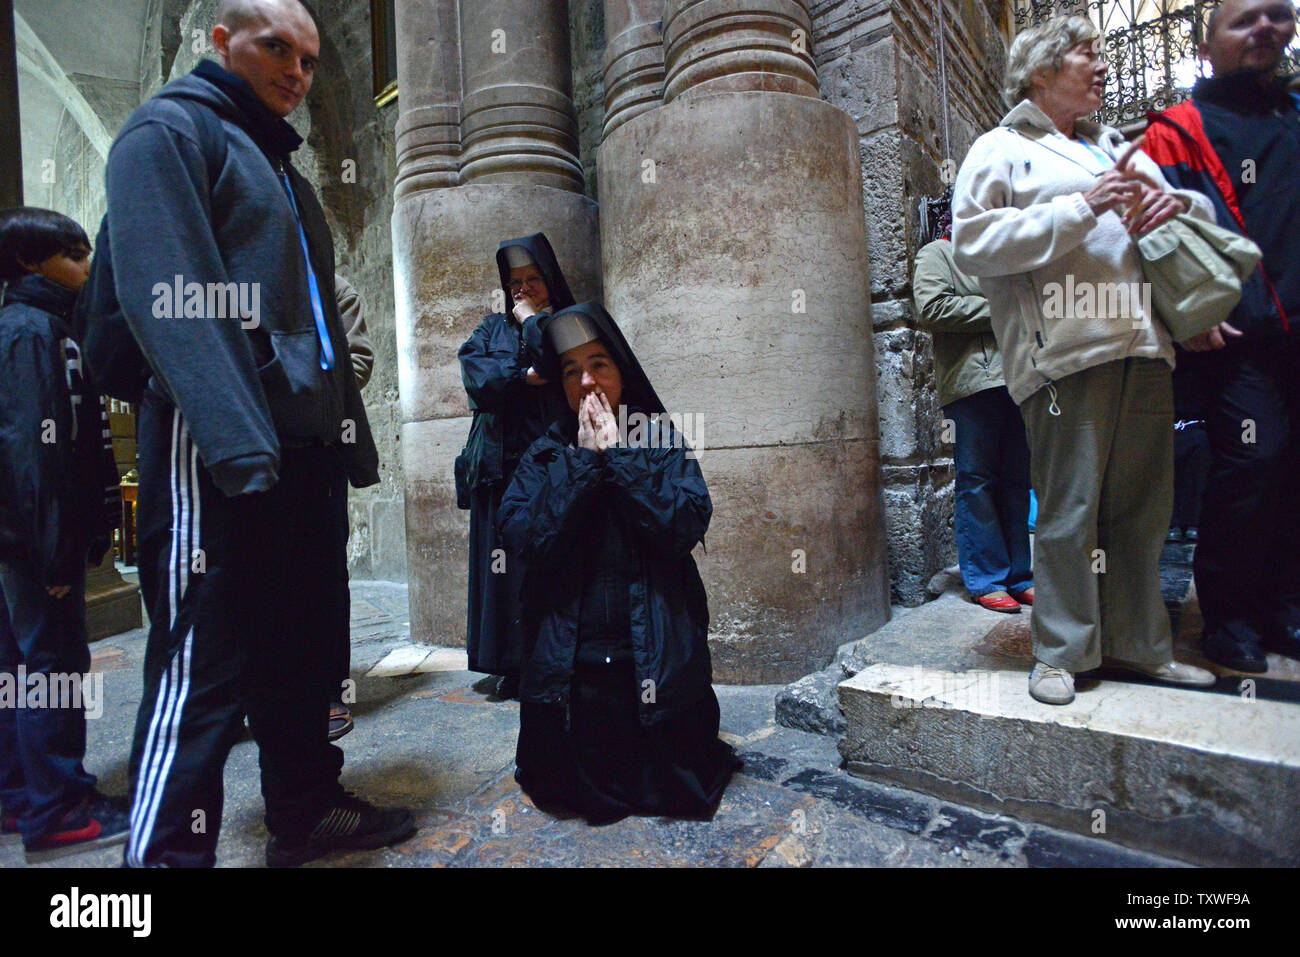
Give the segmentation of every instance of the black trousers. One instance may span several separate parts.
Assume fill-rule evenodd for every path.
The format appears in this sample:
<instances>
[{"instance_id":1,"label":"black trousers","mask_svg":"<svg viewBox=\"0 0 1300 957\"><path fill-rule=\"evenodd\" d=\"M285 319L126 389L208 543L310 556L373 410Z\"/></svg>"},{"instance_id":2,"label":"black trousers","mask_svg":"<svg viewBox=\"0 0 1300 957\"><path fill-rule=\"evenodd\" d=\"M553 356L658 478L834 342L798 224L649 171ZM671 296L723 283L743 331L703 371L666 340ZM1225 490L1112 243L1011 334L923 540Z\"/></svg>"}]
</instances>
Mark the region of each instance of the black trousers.
<instances>
[{"instance_id":1,"label":"black trousers","mask_svg":"<svg viewBox=\"0 0 1300 957\"><path fill-rule=\"evenodd\" d=\"M1199 527L1201 509L1209 466L1210 446L1204 426L1194 425L1174 432L1174 504L1170 527L1184 529Z\"/></svg>"},{"instance_id":2,"label":"black trousers","mask_svg":"<svg viewBox=\"0 0 1300 957\"><path fill-rule=\"evenodd\" d=\"M141 585L151 620L145 663L144 688L131 756L131 836L125 853L128 865L212 866L222 813L224 763L247 715L259 752L268 831L291 841L303 837L343 792L337 781L343 753L328 742L328 708L337 626L340 554L333 497L343 465L336 453L326 447L283 448L279 482L269 491L228 498L213 485L177 408L149 391L139 413L140 488L138 525Z\"/></svg>"},{"instance_id":3,"label":"black trousers","mask_svg":"<svg viewBox=\"0 0 1300 957\"><path fill-rule=\"evenodd\" d=\"M329 579L335 583L334 595L336 607L327 624L331 636L328 664L327 684L330 701L340 701L343 696L344 684L350 676L350 592L347 565L347 546L350 530L348 507L348 481L345 473L341 468L335 476L329 496L330 517L335 533L333 568Z\"/></svg>"},{"instance_id":4,"label":"black trousers","mask_svg":"<svg viewBox=\"0 0 1300 957\"><path fill-rule=\"evenodd\" d=\"M1300 336L1230 345L1215 356L1210 368L1210 406L1207 425L1211 450L1209 472L1201 513L1199 539L1194 562L1196 589L1207 630L1222 625L1263 638L1262 632L1276 624L1300 626L1300 549L1296 549L1300 520Z\"/></svg>"}]
</instances>

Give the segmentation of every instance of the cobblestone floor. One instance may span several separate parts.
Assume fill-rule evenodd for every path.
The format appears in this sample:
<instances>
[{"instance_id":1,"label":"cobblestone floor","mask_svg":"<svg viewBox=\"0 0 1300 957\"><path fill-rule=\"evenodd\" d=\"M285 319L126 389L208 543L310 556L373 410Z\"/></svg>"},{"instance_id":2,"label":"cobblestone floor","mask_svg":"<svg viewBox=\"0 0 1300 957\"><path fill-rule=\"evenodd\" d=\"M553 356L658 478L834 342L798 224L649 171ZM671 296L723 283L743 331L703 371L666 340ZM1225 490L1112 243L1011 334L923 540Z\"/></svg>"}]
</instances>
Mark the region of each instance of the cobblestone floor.
<instances>
[{"instance_id":1,"label":"cobblestone floor","mask_svg":"<svg viewBox=\"0 0 1300 957\"><path fill-rule=\"evenodd\" d=\"M310 867L558 866L568 865L777 867L832 866L1018 867L1052 865L1152 866L1172 863L1093 840L963 808L920 794L861 781L840 770L834 739L779 727L772 716L777 686L718 686L723 733L745 759L745 769L735 776L714 819L704 822L633 818L600 829L536 810L513 781L513 754L518 731L518 704L487 695L483 676L466 671L464 652L410 643L404 587L360 581L353 586L353 672L357 682L356 729L339 742L347 756L342 783L375 803L405 804L415 810L419 832L403 845L378 851L334 855ZM104 715L89 723L88 765L109 792L124 792L131 732L140 692L144 631L135 631L94 643L94 668L105 673ZM261 867L266 850L255 746L248 739L237 744L226 767L226 801L218 853L220 867ZM44 866L116 867L121 847L73 854ZM20 844L0 845L0 868L26 866Z\"/></svg>"}]
</instances>

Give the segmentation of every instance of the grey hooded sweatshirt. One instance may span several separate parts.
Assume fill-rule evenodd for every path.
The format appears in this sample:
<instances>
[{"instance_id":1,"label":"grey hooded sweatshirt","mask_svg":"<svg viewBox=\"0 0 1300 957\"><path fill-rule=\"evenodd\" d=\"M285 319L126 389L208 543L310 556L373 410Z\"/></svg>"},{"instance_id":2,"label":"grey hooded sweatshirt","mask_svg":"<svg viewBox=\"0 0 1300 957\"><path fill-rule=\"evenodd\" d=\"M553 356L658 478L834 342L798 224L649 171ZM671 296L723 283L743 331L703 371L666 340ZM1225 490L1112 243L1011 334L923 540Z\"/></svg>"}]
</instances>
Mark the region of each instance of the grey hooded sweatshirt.
<instances>
[{"instance_id":1,"label":"grey hooded sweatshirt","mask_svg":"<svg viewBox=\"0 0 1300 957\"><path fill-rule=\"evenodd\" d=\"M214 482L228 496L265 489L276 481L281 447L321 442L339 449L355 488L378 483L378 458L355 377L334 293L334 249L324 214L309 184L288 162L301 139L286 122L265 109L246 82L207 60L187 76L173 81L133 113L114 142L107 164L107 213L117 295L127 322L153 372L149 387L178 405ZM215 112L228 138L224 158L204 157L196 121L177 99L190 99ZM317 327L294 202L302 221L318 289L333 368L321 368L326 349ZM284 182L292 185L294 204Z\"/></svg>"}]
</instances>

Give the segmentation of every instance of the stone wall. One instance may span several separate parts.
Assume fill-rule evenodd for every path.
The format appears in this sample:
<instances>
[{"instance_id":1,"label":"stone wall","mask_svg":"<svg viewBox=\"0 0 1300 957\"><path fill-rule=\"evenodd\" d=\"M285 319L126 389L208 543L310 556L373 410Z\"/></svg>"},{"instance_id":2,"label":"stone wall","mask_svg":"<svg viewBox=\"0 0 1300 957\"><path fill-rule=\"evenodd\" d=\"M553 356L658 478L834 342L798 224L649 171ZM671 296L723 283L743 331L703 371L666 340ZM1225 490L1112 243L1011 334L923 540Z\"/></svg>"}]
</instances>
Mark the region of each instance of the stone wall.
<instances>
[{"instance_id":1,"label":"stone wall","mask_svg":"<svg viewBox=\"0 0 1300 957\"><path fill-rule=\"evenodd\" d=\"M55 154L56 182L50 186L49 201L44 203L49 208L58 209L82 224L92 242L106 208L105 197L106 191L103 184L105 163L69 112L65 111L60 117L58 133L55 142Z\"/></svg>"},{"instance_id":2,"label":"stone wall","mask_svg":"<svg viewBox=\"0 0 1300 957\"><path fill-rule=\"evenodd\" d=\"M942 414L935 399L932 338L912 325L911 269L916 247L918 198L942 192L944 184L944 142L934 5L920 0L812 0L813 48L823 97L852 116L858 130L863 174L863 200L871 261L872 317L878 372L881 448L893 601L913 605L925 600L928 578L957 559L952 527L954 473L950 447L940 443ZM975 137L997 122L1002 112L995 95L1005 56L1000 3L945 2L950 152L957 166Z\"/></svg>"},{"instance_id":3,"label":"stone wall","mask_svg":"<svg viewBox=\"0 0 1300 957\"><path fill-rule=\"evenodd\" d=\"M322 73L309 99L312 123L308 143L317 161L314 181L333 228L339 273L347 277L362 298L376 358L372 377L363 394L380 457L380 485L350 493L352 535L348 548L353 577L405 581L407 568L403 478L401 465L392 243L393 184L396 172L395 126L397 118L396 102L377 109L373 100L370 5L350 0L315 0L323 30Z\"/></svg>"}]
</instances>

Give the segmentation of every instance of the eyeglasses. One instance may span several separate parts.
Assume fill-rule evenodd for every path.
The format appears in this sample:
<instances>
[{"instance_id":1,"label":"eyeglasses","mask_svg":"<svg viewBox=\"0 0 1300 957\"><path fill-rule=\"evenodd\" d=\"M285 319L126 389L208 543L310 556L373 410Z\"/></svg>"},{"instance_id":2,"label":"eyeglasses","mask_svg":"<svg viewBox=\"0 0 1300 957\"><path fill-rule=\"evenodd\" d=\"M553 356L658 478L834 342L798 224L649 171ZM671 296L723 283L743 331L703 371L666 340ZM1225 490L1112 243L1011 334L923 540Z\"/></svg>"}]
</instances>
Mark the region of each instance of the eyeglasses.
<instances>
[{"instance_id":1,"label":"eyeglasses","mask_svg":"<svg viewBox=\"0 0 1300 957\"><path fill-rule=\"evenodd\" d=\"M544 279L541 277L529 277L521 281L519 280L513 280L508 283L508 287L512 293L520 291L525 285L533 286L534 285L544 285Z\"/></svg>"}]
</instances>

